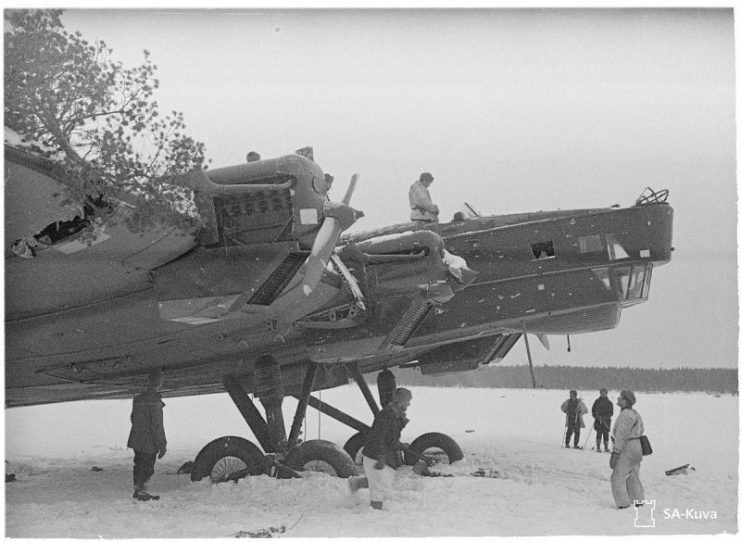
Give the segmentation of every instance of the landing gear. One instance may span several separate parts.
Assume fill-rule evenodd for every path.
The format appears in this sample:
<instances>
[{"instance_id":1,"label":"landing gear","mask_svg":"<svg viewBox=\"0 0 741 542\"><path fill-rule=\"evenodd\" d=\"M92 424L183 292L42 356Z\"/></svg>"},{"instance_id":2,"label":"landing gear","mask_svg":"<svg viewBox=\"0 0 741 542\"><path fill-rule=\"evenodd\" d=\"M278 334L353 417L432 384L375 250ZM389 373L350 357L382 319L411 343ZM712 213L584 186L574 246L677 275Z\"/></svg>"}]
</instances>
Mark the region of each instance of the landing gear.
<instances>
[{"instance_id":1,"label":"landing gear","mask_svg":"<svg viewBox=\"0 0 741 542\"><path fill-rule=\"evenodd\" d=\"M462 459L464 455L458 444L450 437L441 433L432 432L424 434L417 438L411 443L409 452L405 454L404 459L406 465L414 465L417 460L423 456L429 463L430 459L433 463L449 464Z\"/></svg>"},{"instance_id":2,"label":"landing gear","mask_svg":"<svg viewBox=\"0 0 741 542\"><path fill-rule=\"evenodd\" d=\"M249 440L235 436L220 437L207 444L196 457L190 477L195 482L207 477L214 483L236 480L245 476L265 474L281 478L302 477L301 472L313 471L343 478L357 475L362 464L362 449L370 427L345 413L311 396L318 365L309 361L301 366L303 377L300 393L293 395L299 400L289 434L286 436L282 410L284 394L281 368L272 356L265 355L256 361L254 375L228 376L224 378L224 386L251 429L265 453ZM299 441L299 436L308 405L358 431L341 448L331 442L320 440ZM427 433L414 440L404 458L406 464L413 465L422 455L428 461L451 463L464 457L461 449L453 439L441 433ZM379 374L378 385L382 406L392 399L396 384L392 371L384 370ZM380 410L360 371L355 365L348 367L375 416ZM261 402L265 411L264 418L248 394L247 389L255 390L255 395Z\"/></svg>"},{"instance_id":3,"label":"landing gear","mask_svg":"<svg viewBox=\"0 0 741 542\"><path fill-rule=\"evenodd\" d=\"M333 443L325 440L308 440L290 451L286 459L287 465L298 471L322 472L336 477L345 478L356 475L358 471L351 457L342 449Z\"/></svg>"},{"instance_id":4,"label":"landing gear","mask_svg":"<svg viewBox=\"0 0 741 542\"><path fill-rule=\"evenodd\" d=\"M238 478L245 475L263 473L264 456L258 447L246 439L235 436L227 436L213 440L202 449L196 457L191 475L191 480L198 481L208 476L213 482L220 482Z\"/></svg>"},{"instance_id":5,"label":"landing gear","mask_svg":"<svg viewBox=\"0 0 741 542\"><path fill-rule=\"evenodd\" d=\"M354 461L356 465L362 465L362 456L361 452L365 442L365 435L359 432L350 437L343 447L346 452Z\"/></svg>"}]
</instances>

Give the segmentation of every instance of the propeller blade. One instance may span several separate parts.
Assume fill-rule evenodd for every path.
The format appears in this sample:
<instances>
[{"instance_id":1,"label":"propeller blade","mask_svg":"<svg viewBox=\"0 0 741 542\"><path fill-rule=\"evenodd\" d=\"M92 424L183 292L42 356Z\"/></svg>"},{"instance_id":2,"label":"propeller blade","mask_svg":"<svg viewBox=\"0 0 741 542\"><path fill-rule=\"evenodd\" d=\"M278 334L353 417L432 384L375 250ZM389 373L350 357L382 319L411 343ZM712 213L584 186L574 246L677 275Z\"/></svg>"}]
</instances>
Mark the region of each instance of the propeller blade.
<instances>
[{"instance_id":1,"label":"propeller blade","mask_svg":"<svg viewBox=\"0 0 741 542\"><path fill-rule=\"evenodd\" d=\"M310 254L307 260L302 289L306 297L311 294L321 279L327 266L343 228L339 219L332 216L326 216L317 234ZM349 208L349 203L357 184L358 174L353 174L342 203L345 207L344 211L347 216L345 227L350 226L355 219L363 216L361 212Z\"/></svg>"},{"instance_id":2,"label":"propeller blade","mask_svg":"<svg viewBox=\"0 0 741 542\"><path fill-rule=\"evenodd\" d=\"M306 269L302 286L303 291L306 296L311 294L321 279L323 275L340 234L341 229L339 220L333 217L326 217L316 237L310 254L307 260Z\"/></svg>"},{"instance_id":3,"label":"propeller blade","mask_svg":"<svg viewBox=\"0 0 741 542\"><path fill-rule=\"evenodd\" d=\"M358 173L352 175L351 180L345 195L342 200L342 203L349 205L352 196L356 187L358 179Z\"/></svg>"},{"instance_id":4,"label":"propeller blade","mask_svg":"<svg viewBox=\"0 0 741 542\"><path fill-rule=\"evenodd\" d=\"M536 334L537 337L546 350L550 350L550 345L549 340L546 334Z\"/></svg>"}]
</instances>

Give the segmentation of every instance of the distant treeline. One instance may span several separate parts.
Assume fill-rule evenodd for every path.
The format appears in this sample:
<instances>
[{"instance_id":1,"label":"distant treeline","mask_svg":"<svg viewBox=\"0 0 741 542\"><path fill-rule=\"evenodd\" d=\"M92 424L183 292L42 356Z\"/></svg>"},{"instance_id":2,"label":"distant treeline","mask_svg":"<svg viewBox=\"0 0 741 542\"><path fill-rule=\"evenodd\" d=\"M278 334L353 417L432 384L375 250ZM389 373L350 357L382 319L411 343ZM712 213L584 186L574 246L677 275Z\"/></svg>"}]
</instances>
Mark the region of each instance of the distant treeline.
<instances>
[{"instance_id":1,"label":"distant treeline","mask_svg":"<svg viewBox=\"0 0 741 542\"><path fill-rule=\"evenodd\" d=\"M738 394L737 369L709 368L648 369L612 367L534 366L534 370L537 388L556 389L598 390L603 387L613 390L628 389L647 392L654 391L712 392ZM404 370L395 370L397 385L455 387L496 388L532 388L532 382L528 366L492 366L473 371L443 374L438 376L422 375L420 371ZM368 380L375 383L375 377Z\"/></svg>"}]
</instances>

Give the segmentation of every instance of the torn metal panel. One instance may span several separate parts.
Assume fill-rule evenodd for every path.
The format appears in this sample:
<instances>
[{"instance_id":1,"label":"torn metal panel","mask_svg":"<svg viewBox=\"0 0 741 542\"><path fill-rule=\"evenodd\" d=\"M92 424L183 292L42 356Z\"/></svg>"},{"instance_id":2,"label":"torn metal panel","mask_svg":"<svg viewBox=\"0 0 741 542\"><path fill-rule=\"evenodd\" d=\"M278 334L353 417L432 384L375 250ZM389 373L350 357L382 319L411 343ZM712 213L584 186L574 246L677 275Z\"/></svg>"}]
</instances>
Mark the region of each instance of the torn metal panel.
<instances>
[{"instance_id":1,"label":"torn metal panel","mask_svg":"<svg viewBox=\"0 0 741 542\"><path fill-rule=\"evenodd\" d=\"M6 160L5 167L5 243L7 248L12 241L35 235L45 228L49 224L54 222L72 220L76 216L82 216L83 210L79 205L63 205L64 187L59 181L11 160Z\"/></svg>"}]
</instances>

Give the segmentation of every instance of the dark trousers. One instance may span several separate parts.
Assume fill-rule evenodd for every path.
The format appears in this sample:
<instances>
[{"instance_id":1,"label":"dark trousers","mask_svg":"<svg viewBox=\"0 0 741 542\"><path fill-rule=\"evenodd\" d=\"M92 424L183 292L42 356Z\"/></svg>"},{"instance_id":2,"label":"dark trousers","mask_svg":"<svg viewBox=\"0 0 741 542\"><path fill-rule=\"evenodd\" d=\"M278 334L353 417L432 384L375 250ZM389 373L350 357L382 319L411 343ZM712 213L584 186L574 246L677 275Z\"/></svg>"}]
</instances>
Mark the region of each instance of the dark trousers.
<instances>
[{"instance_id":1,"label":"dark trousers","mask_svg":"<svg viewBox=\"0 0 741 542\"><path fill-rule=\"evenodd\" d=\"M135 450L134 455L133 481L135 489L145 489L146 484L154 473L154 466L157 453L148 453Z\"/></svg>"},{"instance_id":2,"label":"dark trousers","mask_svg":"<svg viewBox=\"0 0 741 542\"><path fill-rule=\"evenodd\" d=\"M602 429L596 428L596 446L599 447L601 442L600 439L602 438L604 445L605 450L609 449L608 443L609 429Z\"/></svg>"},{"instance_id":3,"label":"dark trousers","mask_svg":"<svg viewBox=\"0 0 741 542\"><path fill-rule=\"evenodd\" d=\"M578 446L580 435L580 427L576 426L577 427L568 427L566 433L566 445L569 445L570 440L573 432L574 438L574 446Z\"/></svg>"}]
</instances>

